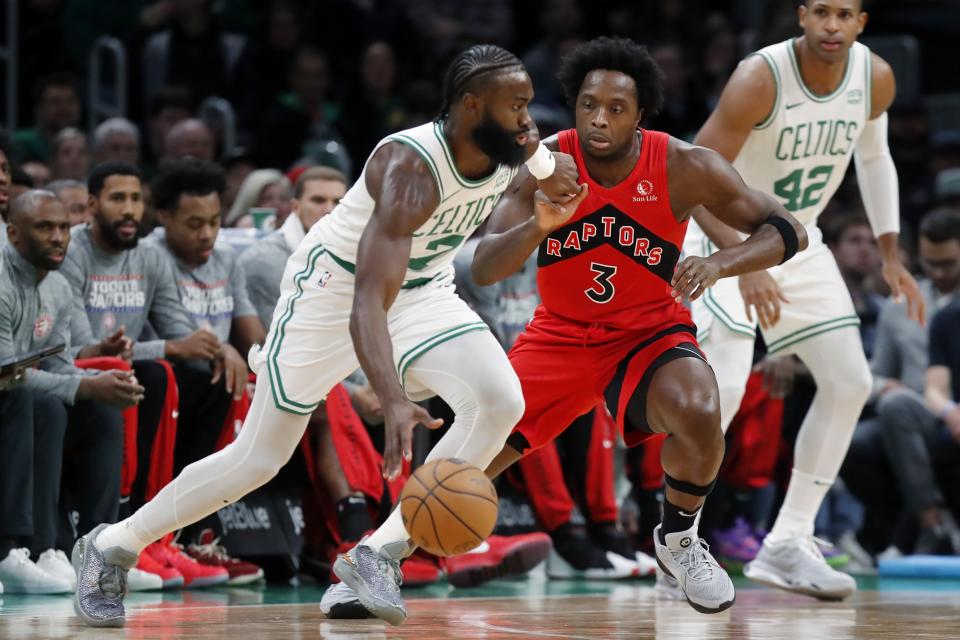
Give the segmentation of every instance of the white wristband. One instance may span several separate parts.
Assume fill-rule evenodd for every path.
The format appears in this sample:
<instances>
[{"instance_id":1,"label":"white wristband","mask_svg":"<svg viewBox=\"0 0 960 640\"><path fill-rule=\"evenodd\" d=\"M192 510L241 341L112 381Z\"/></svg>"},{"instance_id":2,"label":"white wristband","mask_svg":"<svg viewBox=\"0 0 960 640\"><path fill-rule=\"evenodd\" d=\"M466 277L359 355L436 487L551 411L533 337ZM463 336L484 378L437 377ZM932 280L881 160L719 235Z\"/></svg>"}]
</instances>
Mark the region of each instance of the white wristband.
<instances>
[{"instance_id":1,"label":"white wristband","mask_svg":"<svg viewBox=\"0 0 960 640\"><path fill-rule=\"evenodd\" d=\"M550 177L554 172L556 161L551 151L541 142L535 152L525 163L530 172L537 180L541 180Z\"/></svg>"}]
</instances>

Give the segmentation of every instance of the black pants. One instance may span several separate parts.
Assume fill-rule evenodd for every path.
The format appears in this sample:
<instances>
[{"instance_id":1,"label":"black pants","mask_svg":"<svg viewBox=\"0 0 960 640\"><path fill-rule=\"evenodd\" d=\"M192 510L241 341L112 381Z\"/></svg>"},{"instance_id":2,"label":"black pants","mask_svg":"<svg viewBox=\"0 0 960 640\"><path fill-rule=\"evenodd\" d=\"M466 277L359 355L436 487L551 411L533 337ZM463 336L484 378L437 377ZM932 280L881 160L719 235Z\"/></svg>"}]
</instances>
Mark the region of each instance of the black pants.
<instances>
[{"instance_id":1,"label":"black pants","mask_svg":"<svg viewBox=\"0 0 960 640\"><path fill-rule=\"evenodd\" d=\"M14 538L30 547L33 554L53 547L56 537L57 513L65 431L67 427L67 413L63 403L51 395L31 392L22 387L0 394L0 538Z\"/></svg>"},{"instance_id":2,"label":"black pants","mask_svg":"<svg viewBox=\"0 0 960 640\"><path fill-rule=\"evenodd\" d=\"M163 405L167 391L167 378L165 368L158 362L151 360L133 361L133 369L139 382L145 389L144 397L138 407L137 450L137 470L132 487L129 504L129 511L133 512L144 504L144 496L154 442L162 415Z\"/></svg>"},{"instance_id":3,"label":"black pants","mask_svg":"<svg viewBox=\"0 0 960 640\"><path fill-rule=\"evenodd\" d=\"M67 410L69 427L65 439L64 476L64 488L69 488L79 515L76 534L83 535L102 522L114 523L117 519L120 495L124 426L121 410L92 400L79 401Z\"/></svg>"},{"instance_id":4,"label":"black pants","mask_svg":"<svg viewBox=\"0 0 960 640\"><path fill-rule=\"evenodd\" d=\"M211 385L211 374L186 365L175 365L175 372L179 393L179 413L175 451L174 475L178 475L186 465L212 454L232 401L232 396L226 390L222 379L215 385Z\"/></svg>"},{"instance_id":5,"label":"black pants","mask_svg":"<svg viewBox=\"0 0 960 640\"><path fill-rule=\"evenodd\" d=\"M898 481L902 498L910 512L917 513L929 507L943 505L945 500L942 488L947 489L947 493L957 493L937 480L941 471L960 464L960 445L947 434L944 423L936 418L929 410L920 394L909 390L898 390L885 395L877 404L877 413L880 425L880 432L886 453Z\"/></svg>"}]
</instances>

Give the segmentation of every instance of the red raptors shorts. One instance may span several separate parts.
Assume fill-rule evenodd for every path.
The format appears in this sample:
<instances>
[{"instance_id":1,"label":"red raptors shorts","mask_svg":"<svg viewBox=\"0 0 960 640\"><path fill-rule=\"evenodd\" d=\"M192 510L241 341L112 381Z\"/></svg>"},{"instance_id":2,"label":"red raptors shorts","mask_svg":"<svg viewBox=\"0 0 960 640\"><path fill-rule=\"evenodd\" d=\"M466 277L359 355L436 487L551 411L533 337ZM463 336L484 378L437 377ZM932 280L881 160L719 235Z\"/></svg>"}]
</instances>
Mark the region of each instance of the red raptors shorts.
<instances>
[{"instance_id":1,"label":"red raptors shorts","mask_svg":"<svg viewBox=\"0 0 960 640\"><path fill-rule=\"evenodd\" d=\"M653 434L644 417L641 424L632 424L626 418L627 405L635 392L645 395L655 371L666 362L681 357L697 357L705 360L696 343L696 328L692 325L674 323L640 331L618 329L607 326L581 323L556 316L541 306L509 353L509 358L520 380L526 407L524 415L507 442L520 453L535 449L553 440L577 418L605 401L627 445L634 446Z\"/></svg>"}]
</instances>

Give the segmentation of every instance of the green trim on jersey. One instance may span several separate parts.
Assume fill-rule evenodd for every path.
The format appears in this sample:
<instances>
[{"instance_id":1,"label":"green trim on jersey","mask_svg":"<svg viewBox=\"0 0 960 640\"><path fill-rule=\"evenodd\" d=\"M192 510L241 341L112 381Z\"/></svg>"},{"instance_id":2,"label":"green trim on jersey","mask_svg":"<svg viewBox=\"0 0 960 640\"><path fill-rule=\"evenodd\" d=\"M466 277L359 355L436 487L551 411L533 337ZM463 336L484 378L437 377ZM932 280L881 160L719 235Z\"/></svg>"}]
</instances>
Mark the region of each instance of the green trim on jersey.
<instances>
[{"instance_id":1,"label":"green trim on jersey","mask_svg":"<svg viewBox=\"0 0 960 640\"><path fill-rule=\"evenodd\" d=\"M756 333L756 327L752 325L748 325L737 321L724 309L714 297L712 288L707 288L702 298L704 303L707 308L729 331L750 337L755 339ZM701 253L705 256L711 255L717 251L717 247L710 241L708 237L703 237L701 244ZM704 336L704 341L709 334L709 331Z\"/></svg>"},{"instance_id":2,"label":"green trim on jersey","mask_svg":"<svg viewBox=\"0 0 960 640\"><path fill-rule=\"evenodd\" d=\"M845 88L849 81L852 74L853 64L853 45L848 51L848 55L844 77L837 89L826 95L821 96L814 93L807 87L803 80L796 55L794 44L797 38L792 38L789 42L787 47L790 60L799 86L807 97L816 102L824 103L831 100L840 94Z\"/></svg>"},{"instance_id":3,"label":"green trim on jersey","mask_svg":"<svg viewBox=\"0 0 960 640\"><path fill-rule=\"evenodd\" d=\"M297 415L311 415L323 400L309 405L297 402L288 398L284 389L277 359L278 354L284 338L286 326L293 315L295 302L303 296L303 281L312 277L317 261L326 252L321 245L316 245L308 256L305 267L294 276L294 284L297 292L288 299L286 308L278 323L277 328L267 352L267 361L274 401L277 409Z\"/></svg>"},{"instance_id":4,"label":"green trim on jersey","mask_svg":"<svg viewBox=\"0 0 960 640\"><path fill-rule=\"evenodd\" d=\"M480 180L476 181L470 180L461 175L454 162L452 152L449 147L442 129L442 124L438 121L434 126L434 134L440 143L452 174L461 185L468 188L475 188L483 185L491 181L499 172L500 166L496 166L490 175Z\"/></svg>"},{"instance_id":5,"label":"green trim on jersey","mask_svg":"<svg viewBox=\"0 0 960 640\"><path fill-rule=\"evenodd\" d=\"M328 250L327 255L337 264L354 276L356 273L356 268L355 264L343 259ZM406 281L401 285L401 289L412 289L423 285L434 280L439 274L431 277L416 278Z\"/></svg>"},{"instance_id":6,"label":"green trim on jersey","mask_svg":"<svg viewBox=\"0 0 960 640\"><path fill-rule=\"evenodd\" d=\"M408 350L402 355L397 364L398 375L401 385L405 387L404 378L406 371L413 362L428 351L441 344L454 338L469 332L483 330L489 330L489 328L483 321L462 324L447 329L422 341Z\"/></svg>"},{"instance_id":7,"label":"green trim on jersey","mask_svg":"<svg viewBox=\"0 0 960 640\"><path fill-rule=\"evenodd\" d=\"M769 115L760 123L754 126L754 130L767 129L777 116L781 100L782 88L782 83L777 66L769 54L763 51L758 51L747 56L748 58L757 55L763 58L771 70L774 77L776 88L776 93L775 102Z\"/></svg>"},{"instance_id":8,"label":"green trim on jersey","mask_svg":"<svg viewBox=\"0 0 960 640\"><path fill-rule=\"evenodd\" d=\"M827 332L850 326L860 326L860 321L857 315L839 317L834 319L810 325L802 329L795 331L768 344L768 353L776 353L805 340Z\"/></svg>"},{"instance_id":9,"label":"green trim on jersey","mask_svg":"<svg viewBox=\"0 0 960 640\"><path fill-rule=\"evenodd\" d=\"M439 193L441 203L444 198L443 191L443 187L438 168L434 160L427 150L422 146L420 142L404 134L395 134L388 137L389 140L395 141L409 146L425 161L435 180Z\"/></svg>"},{"instance_id":10,"label":"green trim on jersey","mask_svg":"<svg viewBox=\"0 0 960 640\"><path fill-rule=\"evenodd\" d=\"M868 48L866 51L865 72L866 76L865 79L864 100L866 107L865 122L869 122L872 106L872 54Z\"/></svg>"}]
</instances>

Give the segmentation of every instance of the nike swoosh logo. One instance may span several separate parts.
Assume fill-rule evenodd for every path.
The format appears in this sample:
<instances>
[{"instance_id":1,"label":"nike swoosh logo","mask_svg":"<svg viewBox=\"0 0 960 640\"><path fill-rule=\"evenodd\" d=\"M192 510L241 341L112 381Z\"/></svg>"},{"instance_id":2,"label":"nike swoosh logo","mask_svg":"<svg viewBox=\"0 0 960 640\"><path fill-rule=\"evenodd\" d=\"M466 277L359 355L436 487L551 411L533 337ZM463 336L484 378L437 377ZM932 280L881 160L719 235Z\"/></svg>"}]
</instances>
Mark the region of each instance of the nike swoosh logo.
<instances>
[{"instance_id":1,"label":"nike swoosh logo","mask_svg":"<svg viewBox=\"0 0 960 640\"><path fill-rule=\"evenodd\" d=\"M789 110L795 108L804 104L805 102L806 101L802 101L797 103L786 105L785 109Z\"/></svg>"},{"instance_id":2,"label":"nike swoosh logo","mask_svg":"<svg viewBox=\"0 0 960 640\"><path fill-rule=\"evenodd\" d=\"M696 517L696 513L691 514L683 511L678 510L679 515L690 518L691 517Z\"/></svg>"}]
</instances>

